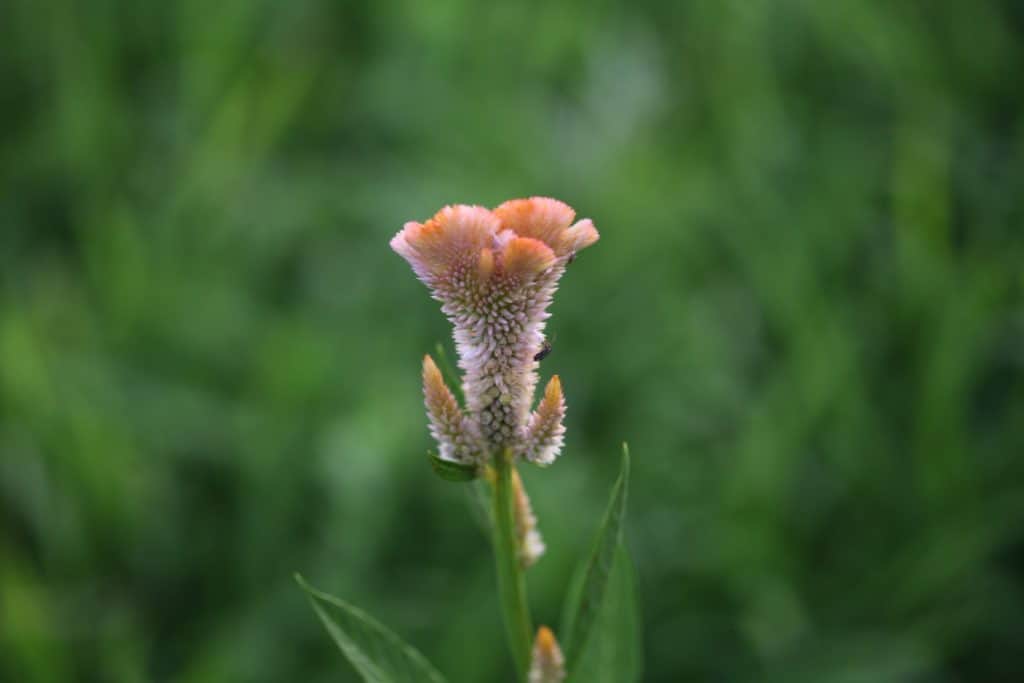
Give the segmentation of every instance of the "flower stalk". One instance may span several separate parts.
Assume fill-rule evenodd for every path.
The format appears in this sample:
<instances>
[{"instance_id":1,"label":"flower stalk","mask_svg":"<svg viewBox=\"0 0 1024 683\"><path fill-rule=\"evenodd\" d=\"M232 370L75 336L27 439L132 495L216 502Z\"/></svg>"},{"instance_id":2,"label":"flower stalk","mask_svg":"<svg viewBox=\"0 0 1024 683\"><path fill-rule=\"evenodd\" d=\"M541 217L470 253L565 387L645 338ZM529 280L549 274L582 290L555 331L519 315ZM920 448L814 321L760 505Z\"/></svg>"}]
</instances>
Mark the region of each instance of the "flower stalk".
<instances>
[{"instance_id":1,"label":"flower stalk","mask_svg":"<svg viewBox=\"0 0 1024 683\"><path fill-rule=\"evenodd\" d=\"M509 643L519 680L525 679L530 662L533 628L526 593L526 587L523 564L520 560L519 544L515 517L514 466L511 452L507 449L494 458L494 480L493 492L494 534L493 541L500 599Z\"/></svg>"}]
</instances>

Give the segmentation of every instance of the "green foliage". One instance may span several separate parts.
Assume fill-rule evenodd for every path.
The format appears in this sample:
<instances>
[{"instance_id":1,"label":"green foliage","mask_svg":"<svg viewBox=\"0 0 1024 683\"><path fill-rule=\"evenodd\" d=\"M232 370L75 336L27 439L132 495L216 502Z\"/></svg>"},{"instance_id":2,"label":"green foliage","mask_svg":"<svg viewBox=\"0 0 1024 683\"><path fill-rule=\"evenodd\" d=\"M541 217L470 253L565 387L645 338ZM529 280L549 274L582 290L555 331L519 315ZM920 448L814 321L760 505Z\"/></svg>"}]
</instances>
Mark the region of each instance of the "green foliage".
<instances>
[{"instance_id":1,"label":"green foliage","mask_svg":"<svg viewBox=\"0 0 1024 683\"><path fill-rule=\"evenodd\" d=\"M615 557L608 579L607 587L589 636L578 657L575 667L569 671L568 683L629 683L641 680L641 640L640 623L636 599L634 573L629 555L624 546L620 545Z\"/></svg>"},{"instance_id":2,"label":"green foliage","mask_svg":"<svg viewBox=\"0 0 1024 683\"><path fill-rule=\"evenodd\" d=\"M391 631L360 610L332 596L314 589L300 576L296 574L296 581L307 594L314 610L335 642L366 683L444 683L444 679L418 651L405 643Z\"/></svg>"},{"instance_id":3,"label":"green foliage","mask_svg":"<svg viewBox=\"0 0 1024 683\"><path fill-rule=\"evenodd\" d=\"M574 584L568 594L562 633L563 646L568 671L572 672L591 635L599 620L612 573L622 544L622 527L625 513L629 480L630 457L628 448L624 443L619 476L614 485L591 552L582 571L582 578ZM620 606L621 601L617 595L616 606Z\"/></svg>"}]
</instances>

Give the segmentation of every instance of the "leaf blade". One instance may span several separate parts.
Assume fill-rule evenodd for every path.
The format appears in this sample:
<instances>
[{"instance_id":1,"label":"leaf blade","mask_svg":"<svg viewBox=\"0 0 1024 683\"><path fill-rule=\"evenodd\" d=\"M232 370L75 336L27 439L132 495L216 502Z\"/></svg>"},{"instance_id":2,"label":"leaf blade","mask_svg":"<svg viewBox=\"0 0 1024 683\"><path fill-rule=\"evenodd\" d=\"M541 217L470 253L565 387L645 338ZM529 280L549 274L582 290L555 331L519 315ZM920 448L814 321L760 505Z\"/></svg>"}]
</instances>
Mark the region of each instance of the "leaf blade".
<instances>
[{"instance_id":1,"label":"leaf blade","mask_svg":"<svg viewBox=\"0 0 1024 683\"><path fill-rule=\"evenodd\" d=\"M439 477L447 481L461 483L473 481L479 477L479 467L475 464L461 463L443 459L432 452L428 452L428 458L433 472Z\"/></svg>"},{"instance_id":2,"label":"leaf blade","mask_svg":"<svg viewBox=\"0 0 1024 683\"><path fill-rule=\"evenodd\" d=\"M295 579L310 600L312 607L339 648L366 683L416 683L424 681L431 683L446 683L444 678L426 659L420 652L400 639L397 635L361 610L335 597L314 588L296 573Z\"/></svg>"},{"instance_id":3,"label":"leaf blade","mask_svg":"<svg viewBox=\"0 0 1024 683\"><path fill-rule=\"evenodd\" d=\"M598 617L618 549L621 542L622 527L628 490L630 459L628 448L624 443L619 475L615 483L595 542L581 580L569 593L565 620L563 627L567 668L571 671L584 648Z\"/></svg>"},{"instance_id":4,"label":"leaf blade","mask_svg":"<svg viewBox=\"0 0 1024 683\"><path fill-rule=\"evenodd\" d=\"M640 680L641 670L641 649L639 627L640 622L635 592L635 578L632 563L624 545L620 545L611 572L605 597L594 626L574 669L569 671L568 683L630 683Z\"/></svg>"}]
</instances>

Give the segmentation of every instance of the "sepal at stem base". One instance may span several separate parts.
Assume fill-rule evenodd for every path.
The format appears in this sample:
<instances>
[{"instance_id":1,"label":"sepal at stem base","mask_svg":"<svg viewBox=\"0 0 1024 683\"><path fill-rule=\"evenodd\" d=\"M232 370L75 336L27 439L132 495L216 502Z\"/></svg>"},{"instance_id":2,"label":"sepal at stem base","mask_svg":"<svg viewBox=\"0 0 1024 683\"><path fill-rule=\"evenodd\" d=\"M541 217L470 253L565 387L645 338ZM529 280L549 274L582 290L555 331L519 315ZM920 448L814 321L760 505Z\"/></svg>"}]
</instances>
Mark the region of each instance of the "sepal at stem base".
<instances>
[{"instance_id":1,"label":"sepal at stem base","mask_svg":"<svg viewBox=\"0 0 1024 683\"><path fill-rule=\"evenodd\" d=\"M431 467L435 474L446 481L459 482L468 482L477 479L480 475L480 469L478 465L471 463L461 463L443 459L434 453L428 451L428 456Z\"/></svg>"}]
</instances>

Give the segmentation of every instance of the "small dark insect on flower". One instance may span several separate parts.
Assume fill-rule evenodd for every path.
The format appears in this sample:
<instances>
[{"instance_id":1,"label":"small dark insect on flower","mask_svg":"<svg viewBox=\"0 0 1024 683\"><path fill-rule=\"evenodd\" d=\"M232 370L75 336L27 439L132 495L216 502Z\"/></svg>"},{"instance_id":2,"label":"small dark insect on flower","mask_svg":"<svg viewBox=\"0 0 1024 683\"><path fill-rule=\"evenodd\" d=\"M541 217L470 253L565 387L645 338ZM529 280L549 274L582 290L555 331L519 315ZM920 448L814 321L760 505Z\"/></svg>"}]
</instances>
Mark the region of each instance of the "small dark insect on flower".
<instances>
[{"instance_id":1,"label":"small dark insect on flower","mask_svg":"<svg viewBox=\"0 0 1024 683\"><path fill-rule=\"evenodd\" d=\"M533 360L538 362L543 360L545 358L551 353L552 349L552 345L549 341L545 339L542 343L542 347L540 351L534 355Z\"/></svg>"}]
</instances>

